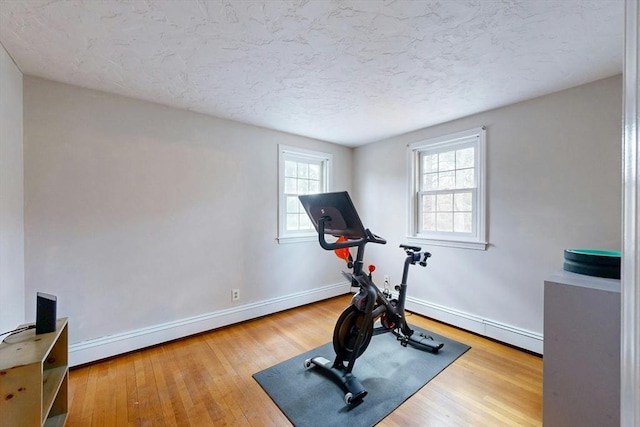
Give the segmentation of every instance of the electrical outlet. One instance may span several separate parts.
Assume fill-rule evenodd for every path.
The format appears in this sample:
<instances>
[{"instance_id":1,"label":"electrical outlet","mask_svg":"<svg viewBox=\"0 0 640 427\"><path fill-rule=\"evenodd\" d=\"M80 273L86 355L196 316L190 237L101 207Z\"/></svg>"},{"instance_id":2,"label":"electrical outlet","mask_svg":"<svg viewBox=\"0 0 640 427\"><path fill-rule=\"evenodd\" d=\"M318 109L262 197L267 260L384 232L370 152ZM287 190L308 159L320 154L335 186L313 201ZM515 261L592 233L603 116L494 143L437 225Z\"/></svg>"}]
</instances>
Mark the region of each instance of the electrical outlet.
<instances>
[{"instance_id":1,"label":"electrical outlet","mask_svg":"<svg viewBox=\"0 0 640 427\"><path fill-rule=\"evenodd\" d=\"M232 292L232 301L238 301L240 298L240 290L238 289L233 289Z\"/></svg>"},{"instance_id":2,"label":"electrical outlet","mask_svg":"<svg viewBox=\"0 0 640 427\"><path fill-rule=\"evenodd\" d=\"M384 285L386 286L390 286L390 276L388 275L384 275Z\"/></svg>"}]
</instances>

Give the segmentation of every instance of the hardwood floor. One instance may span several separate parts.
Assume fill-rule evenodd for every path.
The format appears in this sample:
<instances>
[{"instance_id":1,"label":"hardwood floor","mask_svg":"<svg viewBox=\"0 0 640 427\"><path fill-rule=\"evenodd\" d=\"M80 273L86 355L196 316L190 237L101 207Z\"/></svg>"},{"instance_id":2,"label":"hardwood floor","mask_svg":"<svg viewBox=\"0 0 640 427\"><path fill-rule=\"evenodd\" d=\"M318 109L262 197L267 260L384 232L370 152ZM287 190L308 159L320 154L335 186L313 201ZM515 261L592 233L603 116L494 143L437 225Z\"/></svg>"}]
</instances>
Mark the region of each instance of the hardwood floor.
<instances>
[{"instance_id":1,"label":"hardwood floor","mask_svg":"<svg viewBox=\"0 0 640 427\"><path fill-rule=\"evenodd\" d=\"M67 426L285 426L291 424L252 377L254 373L330 341L334 324L339 314L348 304L350 296L343 296L165 344L71 370L69 386L70 411ZM490 426L509 425L538 426L542 424L542 359L538 357L413 314L407 319L412 324L467 344L473 347L381 422L380 426Z\"/></svg>"}]
</instances>

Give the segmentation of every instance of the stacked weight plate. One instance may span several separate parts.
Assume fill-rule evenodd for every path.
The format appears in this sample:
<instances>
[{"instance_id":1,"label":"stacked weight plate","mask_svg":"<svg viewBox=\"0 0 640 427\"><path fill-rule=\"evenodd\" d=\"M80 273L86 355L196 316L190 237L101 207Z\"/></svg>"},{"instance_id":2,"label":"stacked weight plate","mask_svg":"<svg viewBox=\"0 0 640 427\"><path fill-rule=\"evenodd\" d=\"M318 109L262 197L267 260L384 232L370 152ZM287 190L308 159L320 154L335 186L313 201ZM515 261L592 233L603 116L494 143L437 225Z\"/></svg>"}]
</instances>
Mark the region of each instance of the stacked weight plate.
<instances>
[{"instance_id":1,"label":"stacked weight plate","mask_svg":"<svg viewBox=\"0 0 640 427\"><path fill-rule=\"evenodd\" d=\"M564 270L580 274L605 278L620 279L620 273L621 253L616 251L608 251L588 249L568 249L564 251Z\"/></svg>"}]
</instances>

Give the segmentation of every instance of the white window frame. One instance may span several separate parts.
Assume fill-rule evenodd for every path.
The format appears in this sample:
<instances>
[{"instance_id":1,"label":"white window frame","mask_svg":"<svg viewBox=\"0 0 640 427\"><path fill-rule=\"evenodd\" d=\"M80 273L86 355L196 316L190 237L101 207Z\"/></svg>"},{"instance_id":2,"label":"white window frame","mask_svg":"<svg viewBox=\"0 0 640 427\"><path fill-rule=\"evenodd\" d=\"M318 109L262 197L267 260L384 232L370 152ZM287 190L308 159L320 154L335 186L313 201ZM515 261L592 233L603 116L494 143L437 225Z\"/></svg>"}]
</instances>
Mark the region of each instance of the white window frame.
<instances>
[{"instance_id":1,"label":"white window frame","mask_svg":"<svg viewBox=\"0 0 640 427\"><path fill-rule=\"evenodd\" d=\"M408 146L408 175L409 188L408 203L409 207L408 230L407 239L412 243L482 250L486 250L488 244L486 238L486 127L482 126L477 128L416 142ZM473 229L472 233L448 232L419 232L418 222L420 217L418 210L420 206L419 200L420 184L420 158L422 153L451 151L459 146L474 146L476 151L474 168L475 188L472 206L473 214Z\"/></svg>"},{"instance_id":2,"label":"white window frame","mask_svg":"<svg viewBox=\"0 0 640 427\"><path fill-rule=\"evenodd\" d=\"M284 167L286 159L320 161L323 167L323 176L321 192L330 192L332 180L332 168L333 158L332 154L279 144L278 149L279 153L278 162L278 235L277 239L279 243L293 243L315 241L318 239L317 233L314 228L308 231L290 231L286 230L286 205Z\"/></svg>"}]
</instances>

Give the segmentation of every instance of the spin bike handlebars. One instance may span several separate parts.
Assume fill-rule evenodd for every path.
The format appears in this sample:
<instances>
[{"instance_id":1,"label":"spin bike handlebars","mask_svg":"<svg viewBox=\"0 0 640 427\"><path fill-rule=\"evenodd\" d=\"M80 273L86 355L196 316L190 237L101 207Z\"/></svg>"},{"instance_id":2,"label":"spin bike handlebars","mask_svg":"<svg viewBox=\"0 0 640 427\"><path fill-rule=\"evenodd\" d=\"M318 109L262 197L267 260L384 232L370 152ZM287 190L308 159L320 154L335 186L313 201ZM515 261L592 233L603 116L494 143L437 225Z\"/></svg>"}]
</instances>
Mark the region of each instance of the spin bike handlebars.
<instances>
[{"instance_id":1,"label":"spin bike handlebars","mask_svg":"<svg viewBox=\"0 0 640 427\"><path fill-rule=\"evenodd\" d=\"M320 246L326 250L333 250L351 247L362 246L367 243L372 243L385 244L387 243L385 239L372 233L369 229L365 229L366 236L361 238L338 243L330 243L325 240L325 222L330 221L330 217L324 216L318 219L318 233Z\"/></svg>"}]
</instances>

